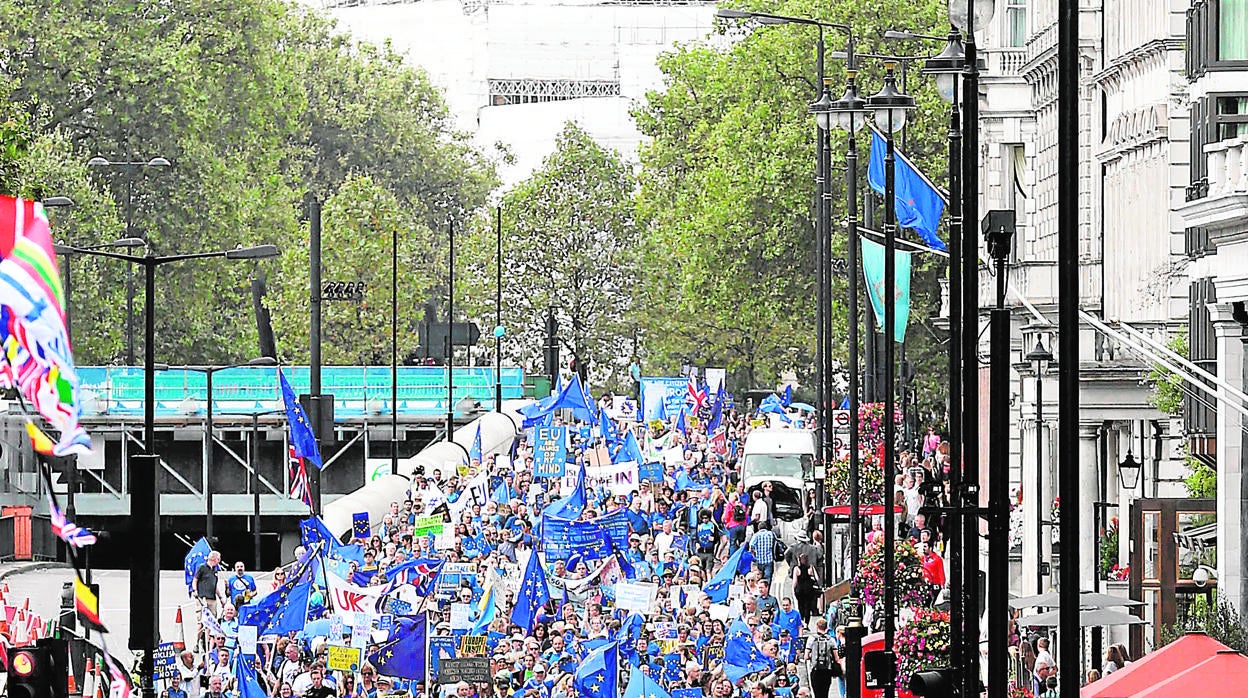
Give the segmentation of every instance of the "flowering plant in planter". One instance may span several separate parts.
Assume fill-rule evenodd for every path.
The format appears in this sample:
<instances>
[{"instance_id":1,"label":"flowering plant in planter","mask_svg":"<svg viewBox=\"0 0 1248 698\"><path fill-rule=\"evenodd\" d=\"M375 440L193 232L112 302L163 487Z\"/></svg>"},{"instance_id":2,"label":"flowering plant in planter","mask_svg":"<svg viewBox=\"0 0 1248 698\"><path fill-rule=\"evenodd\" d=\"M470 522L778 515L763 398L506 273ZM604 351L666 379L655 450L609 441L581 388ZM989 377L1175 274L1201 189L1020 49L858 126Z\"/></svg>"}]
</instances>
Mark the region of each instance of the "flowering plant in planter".
<instances>
[{"instance_id":1,"label":"flowering plant in planter","mask_svg":"<svg viewBox=\"0 0 1248 698\"><path fill-rule=\"evenodd\" d=\"M883 457L883 434L884 424L882 403L864 403L859 406L859 484L860 501L863 506L883 504L885 485L891 481L894 468L885 464ZM847 505L850 499L849 455L847 454L828 463L826 489L829 502L834 505ZM895 422L900 428L901 412L895 410Z\"/></svg>"},{"instance_id":2,"label":"flowering plant in planter","mask_svg":"<svg viewBox=\"0 0 1248 698\"><path fill-rule=\"evenodd\" d=\"M1016 680L1011 680L1007 688L1006 698L1036 698L1030 687L1017 683Z\"/></svg>"},{"instance_id":3,"label":"flowering plant in planter","mask_svg":"<svg viewBox=\"0 0 1248 698\"><path fill-rule=\"evenodd\" d=\"M912 540L904 539L895 542L894 598L898 608L925 606L931 601L933 587L924 580L921 558ZM866 549L852 583L854 594L873 607L875 619L882 619L884 593L883 544L873 543Z\"/></svg>"},{"instance_id":4,"label":"flowering plant in planter","mask_svg":"<svg viewBox=\"0 0 1248 698\"><path fill-rule=\"evenodd\" d=\"M950 618L948 612L931 609L917 609L912 620L896 632L895 645L897 660L897 677L898 685L908 685L911 675L918 671L945 666L949 666L949 654Z\"/></svg>"}]
</instances>

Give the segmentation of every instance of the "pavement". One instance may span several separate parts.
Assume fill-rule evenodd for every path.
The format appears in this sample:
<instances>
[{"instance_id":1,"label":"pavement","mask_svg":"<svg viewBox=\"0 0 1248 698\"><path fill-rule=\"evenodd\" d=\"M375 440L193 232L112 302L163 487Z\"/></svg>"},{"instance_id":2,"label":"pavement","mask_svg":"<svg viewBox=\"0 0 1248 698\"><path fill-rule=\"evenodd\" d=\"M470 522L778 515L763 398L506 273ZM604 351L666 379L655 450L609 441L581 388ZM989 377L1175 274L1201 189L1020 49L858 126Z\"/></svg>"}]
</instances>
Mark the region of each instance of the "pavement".
<instances>
[{"instance_id":1,"label":"pavement","mask_svg":"<svg viewBox=\"0 0 1248 698\"><path fill-rule=\"evenodd\" d=\"M9 588L6 603L20 602L26 598L30 598L30 609L47 619L59 617L63 584L73 581L73 570L63 563L49 562L0 562L0 584L7 584ZM128 645L131 619L129 596L129 570L92 570L91 581L100 585L100 618L108 630L107 641L109 651L128 666L133 660ZM181 640L181 632L175 622L178 606L188 601L183 571L161 571L159 620L161 636L165 641Z\"/></svg>"}]
</instances>

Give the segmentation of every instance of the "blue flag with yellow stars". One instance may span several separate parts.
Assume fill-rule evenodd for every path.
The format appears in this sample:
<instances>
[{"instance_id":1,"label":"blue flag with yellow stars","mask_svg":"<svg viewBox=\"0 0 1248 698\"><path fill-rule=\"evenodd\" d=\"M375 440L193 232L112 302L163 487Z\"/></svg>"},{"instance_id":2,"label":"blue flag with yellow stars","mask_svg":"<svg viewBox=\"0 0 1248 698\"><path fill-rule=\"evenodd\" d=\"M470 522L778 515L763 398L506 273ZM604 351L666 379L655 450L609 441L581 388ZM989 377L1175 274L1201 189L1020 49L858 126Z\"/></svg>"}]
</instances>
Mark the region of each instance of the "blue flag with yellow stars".
<instances>
[{"instance_id":1,"label":"blue flag with yellow stars","mask_svg":"<svg viewBox=\"0 0 1248 698\"><path fill-rule=\"evenodd\" d=\"M720 569L702 588L713 603L724 603L727 599L730 585L738 573L748 573L753 560L753 556L745 545L741 545L730 557Z\"/></svg>"},{"instance_id":2,"label":"blue flag with yellow stars","mask_svg":"<svg viewBox=\"0 0 1248 698\"><path fill-rule=\"evenodd\" d=\"M367 659L381 675L425 682L427 670L426 663L427 616L423 612L412 616L396 618L388 639L374 650L368 653Z\"/></svg>"},{"instance_id":3,"label":"blue flag with yellow stars","mask_svg":"<svg viewBox=\"0 0 1248 698\"><path fill-rule=\"evenodd\" d=\"M724 662L723 666L725 675L735 684L749 674L761 671L769 672L774 669L774 661L761 652L754 641L751 628L739 617L731 626L726 637Z\"/></svg>"},{"instance_id":4,"label":"blue flag with yellow stars","mask_svg":"<svg viewBox=\"0 0 1248 698\"><path fill-rule=\"evenodd\" d=\"M592 651L577 669L574 678L574 686L578 694L583 698L615 698L617 694L619 655L619 644L612 641Z\"/></svg>"},{"instance_id":5,"label":"blue flag with yellow stars","mask_svg":"<svg viewBox=\"0 0 1248 698\"><path fill-rule=\"evenodd\" d=\"M627 689L624 694L624 698L672 698L653 678L641 670L639 666L633 666L630 671Z\"/></svg>"},{"instance_id":6,"label":"blue flag with yellow stars","mask_svg":"<svg viewBox=\"0 0 1248 698\"><path fill-rule=\"evenodd\" d=\"M353 535L355 539L363 539L367 540L371 535L371 529L369 517L369 512L362 512L354 513L352 521L353 525Z\"/></svg>"},{"instance_id":7,"label":"blue flag with yellow stars","mask_svg":"<svg viewBox=\"0 0 1248 698\"><path fill-rule=\"evenodd\" d=\"M510 619L512 623L525 629L526 633L531 632L539 609L550 600L549 592L545 573L537 552L533 550L528 560L522 581Z\"/></svg>"},{"instance_id":8,"label":"blue flag with yellow stars","mask_svg":"<svg viewBox=\"0 0 1248 698\"><path fill-rule=\"evenodd\" d=\"M258 681L255 667L253 663L254 659L248 656L242 656L236 661L235 674L238 698L267 698L267 693L261 686Z\"/></svg>"},{"instance_id":9,"label":"blue flag with yellow stars","mask_svg":"<svg viewBox=\"0 0 1248 698\"><path fill-rule=\"evenodd\" d=\"M624 620L615 638L620 645L620 652L629 663L637 664L638 656L635 644L640 637L645 622L642 616L634 612L629 614Z\"/></svg>"},{"instance_id":10,"label":"blue flag with yellow stars","mask_svg":"<svg viewBox=\"0 0 1248 698\"><path fill-rule=\"evenodd\" d=\"M285 583L272 592L252 604L242 606L239 610L239 624L257 626L257 636L276 635L285 635L290 632L303 630L307 620L309 601L312 590L311 576L307 572L320 550L320 546L312 546L296 564L293 572Z\"/></svg>"},{"instance_id":11,"label":"blue flag with yellow stars","mask_svg":"<svg viewBox=\"0 0 1248 698\"><path fill-rule=\"evenodd\" d=\"M481 463L483 459L481 433L481 427L478 423L474 438L469 451L469 455L470 461Z\"/></svg>"},{"instance_id":12,"label":"blue flag with yellow stars","mask_svg":"<svg viewBox=\"0 0 1248 698\"><path fill-rule=\"evenodd\" d=\"M320 468L324 467L315 436L310 423L290 384L279 366L277 371L290 432L290 442L296 456L305 459Z\"/></svg>"}]
</instances>

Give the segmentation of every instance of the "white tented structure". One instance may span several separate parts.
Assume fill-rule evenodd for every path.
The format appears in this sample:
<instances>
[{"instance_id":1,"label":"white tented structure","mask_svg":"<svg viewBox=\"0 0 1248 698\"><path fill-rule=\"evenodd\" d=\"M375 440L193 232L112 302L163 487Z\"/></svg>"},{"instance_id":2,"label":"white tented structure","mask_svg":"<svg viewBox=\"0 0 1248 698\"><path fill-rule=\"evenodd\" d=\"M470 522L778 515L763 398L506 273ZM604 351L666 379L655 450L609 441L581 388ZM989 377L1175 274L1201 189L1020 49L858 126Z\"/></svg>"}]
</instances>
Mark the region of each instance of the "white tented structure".
<instances>
[{"instance_id":1,"label":"white tented structure","mask_svg":"<svg viewBox=\"0 0 1248 698\"><path fill-rule=\"evenodd\" d=\"M443 469L468 463L470 447L480 428L482 456L509 453L514 439L518 436L523 419L515 409L528 401L514 401L505 403L502 411L485 413L469 423L456 429L451 440L434 442L414 456L398 461L398 473L381 476L359 489L327 504L324 509L323 518L328 529L339 538L351 530L353 514L367 512L372 522L379 522L389 510L389 503L406 499L412 475L419 467L427 474L436 468Z\"/></svg>"}]
</instances>

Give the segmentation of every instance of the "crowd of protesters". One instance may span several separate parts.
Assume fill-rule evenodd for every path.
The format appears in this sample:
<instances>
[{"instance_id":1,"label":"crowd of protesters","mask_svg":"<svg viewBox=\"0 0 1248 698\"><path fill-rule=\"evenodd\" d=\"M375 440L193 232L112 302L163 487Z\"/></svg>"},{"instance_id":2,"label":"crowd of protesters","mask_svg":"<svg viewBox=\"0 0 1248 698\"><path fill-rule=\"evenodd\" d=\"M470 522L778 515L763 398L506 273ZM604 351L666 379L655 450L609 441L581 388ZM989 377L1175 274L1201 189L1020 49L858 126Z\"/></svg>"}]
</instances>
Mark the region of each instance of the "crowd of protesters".
<instances>
[{"instance_id":1,"label":"crowd of protesters","mask_svg":"<svg viewBox=\"0 0 1248 698\"><path fill-rule=\"evenodd\" d=\"M331 670L326 653L343 638L329 639L313 621L336 613L330 597L318 588L309 601L309 631L260 638L255 680L264 696L348 697L371 698L388 695L439 697L597 698L577 689L576 672L591 651L615 640L621 648L617 687L598 696L623 696L634 666L669 693L692 688L704 697L823 698L843 696L841 642L834 604L821 604L823 539L816 524L787 541L775 533L776 514L769 490L741 491L736 460L745 436L764 421L724 409L720 437L706 433L706 415L680 426L619 423L620 434L631 428L648 453L668 463L662 481L642 481L628 493L593 490L579 519L589 521L622 510L628 521L627 547L605 560L545 560L545 574L554 589L564 589L540 609L531 630L510 622L521 571L542 548L541 513L558 495L552 482L533 478L533 445L524 435L510 454L487 454L464 467L416 473L407 492L397 492L388 514L372 524L361 559L351 561L347 581L362 588L389 584L388 572L415 559L436 558L476 574L458 574L448 586L445 572L417 610L425 611L432 657L424 680L389 675L369 659L353 671ZM239 563L227 571L215 551L195 572L190 591L204 606L204 630L178 659L179 679L166 685L168 698L257 698L255 689L237 685L239 610L281 587L294 572L290 564L258 581ZM442 638L462 636L468 631L484 634L490 680L440 684L436 670ZM415 534L416 520L432 511L446 511L481 470L489 472L490 501L460 507L447 525L449 539ZM753 646L769 666L729 679L723 664L730 626L739 618L749 626ZM656 586L653 602L639 624L614 605L613 581L649 581ZM701 590L743 545L754 562L733 575L730 598L716 604ZM570 473L607 446L599 430L577 440L578 425L569 423L574 440L568 467ZM472 608L474 631L452 626L455 604ZM919 516L905 519L919 537L940 538ZM387 638L386 632L374 629L370 651ZM493 604L493 620L481 627L483 608ZM490 590L491 578L505 583Z\"/></svg>"}]
</instances>

